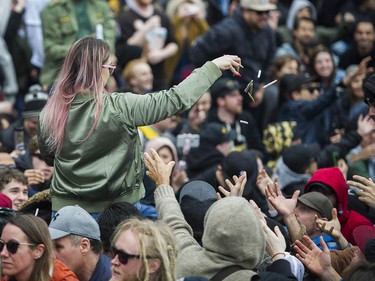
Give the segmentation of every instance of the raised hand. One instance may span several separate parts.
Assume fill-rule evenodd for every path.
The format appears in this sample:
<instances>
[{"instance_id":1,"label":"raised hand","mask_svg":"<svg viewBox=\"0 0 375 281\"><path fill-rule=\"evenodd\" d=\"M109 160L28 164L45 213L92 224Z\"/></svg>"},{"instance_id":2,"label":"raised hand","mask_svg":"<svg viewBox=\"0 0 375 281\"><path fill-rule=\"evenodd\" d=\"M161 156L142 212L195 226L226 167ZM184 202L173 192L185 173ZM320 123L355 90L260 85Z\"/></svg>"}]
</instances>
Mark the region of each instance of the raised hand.
<instances>
[{"instance_id":1,"label":"raised hand","mask_svg":"<svg viewBox=\"0 0 375 281\"><path fill-rule=\"evenodd\" d=\"M252 206L254 209L258 218L259 218L259 220L264 222L265 224L266 222L265 215L261 210L256 203L256 202L251 199L249 201Z\"/></svg>"},{"instance_id":2,"label":"raised hand","mask_svg":"<svg viewBox=\"0 0 375 281\"><path fill-rule=\"evenodd\" d=\"M286 248L286 243L285 239L280 230L278 226L275 226L274 230L276 231L274 232L272 231L265 222L261 220L261 222L265 236L266 240L266 250L268 254L272 257L276 256L279 253L284 253ZM281 255L277 257L280 259ZM277 259L272 259L275 260Z\"/></svg>"},{"instance_id":3,"label":"raised hand","mask_svg":"<svg viewBox=\"0 0 375 281\"><path fill-rule=\"evenodd\" d=\"M258 174L257 181L256 179L256 184L260 192L266 197L266 192L267 186L269 183L273 190L275 190L274 186L274 183L267 173L265 169L262 169Z\"/></svg>"},{"instance_id":4,"label":"raised hand","mask_svg":"<svg viewBox=\"0 0 375 281\"><path fill-rule=\"evenodd\" d=\"M274 192L270 185L267 186L266 193L267 198L274 207L284 218L294 214L294 210L296 206L298 197L300 192L299 190L295 191L291 199L286 199L283 195L279 187L277 182L275 182L275 190Z\"/></svg>"},{"instance_id":5,"label":"raised hand","mask_svg":"<svg viewBox=\"0 0 375 281\"><path fill-rule=\"evenodd\" d=\"M358 175L354 175L353 178L356 181L347 181L348 185L356 187L360 189L361 190L357 191L358 199L366 204L371 207L375 208L375 184L371 178L368 179L364 177Z\"/></svg>"},{"instance_id":6,"label":"raised hand","mask_svg":"<svg viewBox=\"0 0 375 281\"><path fill-rule=\"evenodd\" d=\"M337 239L342 235L341 232L341 227L340 223L338 219L337 213L337 209L333 207L332 212L332 220L329 221L317 218L317 215L316 218L316 224L319 229L324 232L336 239Z\"/></svg>"},{"instance_id":7,"label":"raised hand","mask_svg":"<svg viewBox=\"0 0 375 281\"><path fill-rule=\"evenodd\" d=\"M222 186L218 186L218 189L226 196L224 197L235 196L242 196L245 185L247 181L247 177L246 172L242 172L244 173L238 178L235 174L233 177L233 180L235 184L234 186L230 181L231 180L226 179L225 182L229 188L230 191L228 191L223 187ZM220 193L217 193L217 198L218 200L222 198L221 197Z\"/></svg>"},{"instance_id":8,"label":"raised hand","mask_svg":"<svg viewBox=\"0 0 375 281\"><path fill-rule=\"evenodd\" d=\"M170 183L170 179L173 168L176 162L172 161L167 164L165 164L154 149L150 149L150 154L144 152L145 164L148 170L146 171L146 175L150 177L156 184L157 187L163 184L169 185Z\"/></svg>"},{"instance_id":9,"label":"raised hand","mask_svg":"<svg viewBox=\"0 0 375 281\"><path fill-rule=\"evenodd\" d=\"M218 66L220 70L224 71L225 70L229 70L234 74L237 76L241 76L239 72L239 69L244 67L241 64L241 60L238 56L234 55L224 55L224 56L214 59L212 62Z\"/></svg>"},{"instance_id":10,"label":"raised hand","mask_svg":"<svg viewBox=\"0 0 375 281\"><path fill-rule=\"evenodd\" d=\"M331 261L330 252L322 237L320 237L320 243L322 246L322 250L307 236L303 236L304 242L307 246L304 245L301 241L297 240L295 244L294 248L297 253L296 255L298 259L302 262L309 271L317 275L323 280L339 280L341 279L337 272L333 269L331 265Z\"/></svg>"},{"instance_id":11,"label":"raised hand","mask_svg":"<svg viewBox=\"0 0 375 281\"><path fill-rule=\"evenodd\" d=\"M42 170L38 169L28 169L26 170L25 170L24 174L27 178L29 187L31 185L36 185L44 182L45 180L45 178Z\"/></svg>"}]
</instances>

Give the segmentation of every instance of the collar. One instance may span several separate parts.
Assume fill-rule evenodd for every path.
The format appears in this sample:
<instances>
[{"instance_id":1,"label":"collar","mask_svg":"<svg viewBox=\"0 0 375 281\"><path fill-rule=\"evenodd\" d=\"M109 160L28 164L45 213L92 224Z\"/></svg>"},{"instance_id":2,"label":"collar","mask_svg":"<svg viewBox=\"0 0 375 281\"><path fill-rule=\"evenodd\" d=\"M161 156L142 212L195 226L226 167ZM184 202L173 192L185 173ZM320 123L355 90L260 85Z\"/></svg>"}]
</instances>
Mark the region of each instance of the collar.
<instances>
[{"instance_id":1,"label":"collar","mask_svg":"<svg viewBox=\"0 0 375 281\"><path fill-rule=\"evenodd\" d=\"M74 98L73 103L80 102L82 102L94 99L94 96L92 92L90 91L83 91L85 92L81 92L77 94L76 95Z\"/></svg>"}]
</instances>

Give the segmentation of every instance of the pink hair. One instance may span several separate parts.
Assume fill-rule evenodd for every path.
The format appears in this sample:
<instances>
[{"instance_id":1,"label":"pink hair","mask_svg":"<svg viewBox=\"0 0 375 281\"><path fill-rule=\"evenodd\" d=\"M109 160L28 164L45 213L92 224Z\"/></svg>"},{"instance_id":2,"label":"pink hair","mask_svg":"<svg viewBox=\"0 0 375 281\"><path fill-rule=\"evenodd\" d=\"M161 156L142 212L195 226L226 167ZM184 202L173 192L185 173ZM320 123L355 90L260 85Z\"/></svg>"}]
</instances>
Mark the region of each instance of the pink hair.
<instances>
[{"instance_id":1,"label":"pink hair","mask_svg":"<svg viewBox=\"0 0 375 281\"><path fill-rule=\"evenodd\" d=\"M47 140L47 148L49 152L59 154L62 148L65 135L67 121L72 102L77 94L84 91L92 91L96 108L93 125L85 138L82 142L88 139L96 127L102 106L102 101L101 97L104 90L104 84L102 78L102 65L108 61L109 57L109 45L104 41L90 37L86 37L77 41L70 49L65 59L59 75L52 89L52 95L44 108L41 118L41 130L42 134Z\"/></svg>"}]
</instances>

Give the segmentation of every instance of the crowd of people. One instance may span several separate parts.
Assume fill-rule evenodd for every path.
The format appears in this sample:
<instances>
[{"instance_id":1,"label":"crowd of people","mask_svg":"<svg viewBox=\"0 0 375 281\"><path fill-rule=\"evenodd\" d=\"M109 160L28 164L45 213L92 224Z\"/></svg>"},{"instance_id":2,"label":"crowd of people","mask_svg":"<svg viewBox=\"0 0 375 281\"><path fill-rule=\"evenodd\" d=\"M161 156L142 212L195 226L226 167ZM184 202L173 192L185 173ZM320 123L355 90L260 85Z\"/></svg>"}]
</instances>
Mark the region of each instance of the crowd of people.
<instances>
[{"instance_id":1,"label":"crowd of people","mask_svg":"<svg viewBox=\"0 0 375 281\"><path fill-rule=\"evenodd\" d=\"M0 0L0 238L1 280L160 281L229 280L324 280L373 280L375 274L375 0L34 0Z\"/></svg>"}]
</instances>

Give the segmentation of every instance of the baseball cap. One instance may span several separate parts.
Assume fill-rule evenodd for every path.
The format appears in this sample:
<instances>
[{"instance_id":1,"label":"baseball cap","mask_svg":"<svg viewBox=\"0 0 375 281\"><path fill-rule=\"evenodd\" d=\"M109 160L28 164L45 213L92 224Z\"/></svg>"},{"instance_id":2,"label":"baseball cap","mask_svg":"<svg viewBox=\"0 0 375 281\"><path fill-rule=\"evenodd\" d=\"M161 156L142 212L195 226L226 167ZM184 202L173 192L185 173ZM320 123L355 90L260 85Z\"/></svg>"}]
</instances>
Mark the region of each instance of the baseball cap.
<instances>
[{"instance_id":1,"label":"baseball cap","mask_svg":"<svg viewBox=\"0 0 375 281\"><path fill-rule=\"evenodd\" d=\"M25 95L24 102L23 118L28 118L37 117L47 102L48 98L48 94L42 90L41 86L37 84L30 86L28 93Z\"/></svg>"},{"instance_id":2,"label":"baseball cap","mask_svg":"<svg viewBox=\"0 0 375 281\"><path fill-rule=\"evenodd\" d=\"M223 78L220 78L211 86L210 91L214 98L221 97L222 97L231 92L235 90L239 90L241 88L239 83L238 82L238 81L225 77L221 77Z\"/></svg>"},{"instance_id":3,"label":"baseball cap","mask_svg":"<svg viewBox=\"0 0 375 281\"><path fill-rule=\"evenodd\" d=\"M98 223L95 220L89 213L79 206L75 205L76 206L68 206L64 207L57 211L55 215L52 219L49 225L49 230L52 241L53 240L61 238L71 234L73 234L89 238L96 240L100 240L100 231Z\"/></svg>"},{"instance_id":4,"label":"baseball cap","mask_svg":"<svg viewBox=\"0 0 375 281\"><path fill-rule=\"evenodd\" d=\"M236 136L236 133L232 130L228 131L225 125L218 123L207 123L200 133L201 141L204 142L214 145L220 144L233 140L235 140Z\"/></svg>"},{"instance_id":5,"label":"baseball cap","mask_svg":"<svg viewBox=\"0 0 375 281\"><path fill-rule=\"evenodd\" d=\"M290 97L291 94L295 91L300 91L302 87L302 85L315 81L316 78L307 74L295 74L289 73L284 75L281 79L280 84L280 93L285 97Z\"/></svg>"},{"instance_id":6,"label":"baseball cap","mask_svg":"<svg viewBox=\"0 0 375 281\"><path fill-rule=\"evenodd\" d=\"M312 209L318 212L323 218L327 218L329 220L333 219L332 218L332 212L333 206L330 200L324 195L318 192L311 192L301 195L303 196L298 197L298 201L303 204Z\"/></svg>"},{"instance_id":7,"label":"baseball cap","mask_svg":"<svg viewBox=\"0 0 375 281\"><path fill-rule=\"evenodd\" d=\"M277 6L273 4L270 3L269 0L241 0L240 2L240 6L244 8L256 11L263 11L276 10L277 8Z\"/></svg>"}]
</instances>

